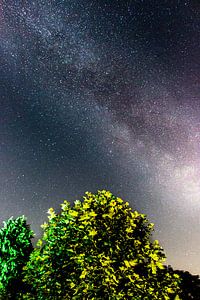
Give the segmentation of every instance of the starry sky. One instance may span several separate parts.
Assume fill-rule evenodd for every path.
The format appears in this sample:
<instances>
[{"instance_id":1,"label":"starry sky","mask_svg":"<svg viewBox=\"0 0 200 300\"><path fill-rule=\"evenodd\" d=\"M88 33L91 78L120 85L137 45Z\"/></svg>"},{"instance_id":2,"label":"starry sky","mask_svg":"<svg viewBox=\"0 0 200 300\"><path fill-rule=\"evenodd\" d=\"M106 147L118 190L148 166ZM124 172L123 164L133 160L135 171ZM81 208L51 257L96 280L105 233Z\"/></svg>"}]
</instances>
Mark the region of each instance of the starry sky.
<instances>
[{"instance_id":1,"label":"starry sky","mask_svg":"<svg viewBox=\"0 0 200 300\"><path fill-rule=\"evenodd\" d=\"M155 224L154 238L158 239L166 254L168 263L174 268L186 270L194 274L200 274L200 73L200 4L196 1L176 0L172 1L126 0L66 0L48 1L44 0L26 1L0 0L0 212L0 222L24 214L35 233L37 238L42 232L40 226L47 218L47 210L52 206L59 213L61 203L66 199L72 203L77 199L81 200L87 190L95 194L98 190L105 189L128 202L132 208L146 214L149 220Z\"/></svg>"}]
</instances>

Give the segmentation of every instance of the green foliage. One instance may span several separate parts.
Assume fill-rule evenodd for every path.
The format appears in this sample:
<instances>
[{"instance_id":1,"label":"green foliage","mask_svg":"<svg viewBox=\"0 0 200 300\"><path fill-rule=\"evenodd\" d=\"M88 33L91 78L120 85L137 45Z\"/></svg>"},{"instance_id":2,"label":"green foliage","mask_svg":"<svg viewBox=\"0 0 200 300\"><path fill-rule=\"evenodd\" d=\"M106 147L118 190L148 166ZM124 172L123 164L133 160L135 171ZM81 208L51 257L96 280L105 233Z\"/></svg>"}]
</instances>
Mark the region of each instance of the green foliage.
<instances>
[{"instance_id":1,"label":"green foliage","mask_svg":"<svg viewBox=\"0 0 200 300\"><path fill-rule=\"evenodd\" d=\"M24 289L25 285L22 281L22 267L25 266L33 249L31 239L33 236L33 232L26 223L26 220L24 216L21 216L16 219L11 218L4 223L4 227L0 231L0 299L15 299L16 293L22 289Z\"/></svg>"},{"instance_id":2,"label":"green foliage","mask_svg":"<svg viewBox=\"0 0 200 300\"><path fill-rule=\"evenodd\" d=\"M44 231L43 237L38 241L37 246L31 254L28 262L24 269L24 281L31 286L30 292L21 298L25 299L60 299L65 300L102 299L115 300L124 299L147 300L163 300L171 299L171 295L174 295L174 299L178 300L179 287L179 275L162 272L165 256L157 240L151 242L150 238L153 224L149 223L145 215L131 210L128 203L113 195L109 191L101 190L95 195L87 191L83 202L76 200L72 209L66 199L61 206L61 214L56 214L53 208L49 208L49 221L41 226Z\"/></svg>"}]
</instances>

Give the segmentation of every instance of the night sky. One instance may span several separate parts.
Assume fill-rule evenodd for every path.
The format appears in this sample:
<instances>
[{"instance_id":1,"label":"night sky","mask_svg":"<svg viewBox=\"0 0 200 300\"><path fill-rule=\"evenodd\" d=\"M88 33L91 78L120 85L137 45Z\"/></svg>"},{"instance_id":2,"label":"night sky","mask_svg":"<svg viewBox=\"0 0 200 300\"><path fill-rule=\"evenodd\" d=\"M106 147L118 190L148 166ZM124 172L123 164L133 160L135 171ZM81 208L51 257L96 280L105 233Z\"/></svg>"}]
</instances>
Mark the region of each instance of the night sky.
<instances>
[{"instance_id":1,"label":"night sky","mask_svg":"<svg viewBox=\"0 0 200 300\"><path fill-rule=\"evenodd\" d=\"M149 220L155 224L154 238L158 239L166 254L168 263L174 268L186 270L194 274L200 274L200 75L200 4L196 1L103 0L28 1L0 0L0 222L24 214L38 238L42 231L40 225L47 220L47 210L52 206L59 213L61 204L65 199L73 203L77 199L81 200L87 190L95 194L99 190L106 189L129 203L133 209L146 214Z\"/></svg>"}]
</instances>

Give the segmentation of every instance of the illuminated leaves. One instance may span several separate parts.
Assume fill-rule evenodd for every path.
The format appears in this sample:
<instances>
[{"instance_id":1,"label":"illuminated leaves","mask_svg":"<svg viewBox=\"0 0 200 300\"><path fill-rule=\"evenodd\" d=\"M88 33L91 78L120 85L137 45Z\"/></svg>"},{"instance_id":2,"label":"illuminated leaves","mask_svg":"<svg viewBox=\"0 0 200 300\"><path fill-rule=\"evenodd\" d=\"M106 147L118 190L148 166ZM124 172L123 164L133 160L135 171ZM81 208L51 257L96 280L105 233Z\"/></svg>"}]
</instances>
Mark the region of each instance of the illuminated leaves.
<instances>
[{"instance_id":1,"label":"illuminated leaves","mask_svg":"<svg viewBox=\"0 0 200 300\"><path fill-rule=\"evenodd\" d=\"M97 231L93 229L89 231L89 236L95 236L97 233Z\"/></svg>"},{"instance_id":2,"label":"illuminated leaves","mask_svg":"<svg viewBox=\"0 0 200 300\"><path fill-rule=\"evenodd\" d=\"M151 261L150 265L151 265L152 274L156 274L157 268L155 263L153 262L155 261Z\"/></svg>"},{"instance_id":3,"label":"illuminated leaves","mask_svg":"<svg viewBox=\"0 0 200 300\"><path fill-rule=\"evenodd\" d=\"M126 227L126 232L128 233L132 233L133 231L132 227L128 227L127 229Z\"/></svg>"},{"instance_id":4,"label":"illuminated leaves","mask_svg":"<svg viewBox=\"0 0 200 300\"><path fill-rule=\"evenodd\" d=\"M44 222L41 226L41 228L46 229L48 227L48 223Z\"/></svg>"},{"instance_id":5,"label":"illuminated leaves","mask_svg":"<svg viewBox=\"0 0 200 300\"><path fill-rule=\"evenodd\" d=\"M80 277L78 277L82 279L83 277L84 279L87 273L87 271L85 270L83 270Z\"/></svg>"},{"instance_id":6,"label":"illuminated leaves","mask_svg":"<svg viewBox=\"0 0 200 300\"><path fill-rule=\"evenodd\" d=\"M65 212L66 210L67 212L70 206L70 202L66 200L64 200L64 201L61 205L62 211L64 211Z\"/></svg>"},{"instance_id":7,"label":"illuminated leaves","mask_svg":"<svg viewBox=\"0 0 200 300\"><path fill-rule=\"evenodd\" d=\"M88 203L84 203L83 206L82 206L84 210L86 210L91 207L90 206Z\"/></svg>"},{"instance_id":8,"label":"illuminated leaves","mask_svg":"<svg viewBox=\"0 0 200 300\"><path fill-rule=\"evenodd\" d=\"M48 216L49 220L50 220L56 217L56 216L55 212L53 208L51 208L46 212L50 215Z\"/></svg>"},{"instance_id":9,"label":"illuminated leaves","mask_svg":"<svg viewBox=\"0 0 200 300\"><path fill-rule=\"evenodd\" d=\"M73 217L77 217L79 214L77 211L73 210L69 210L69 214Z\"/></svg>"},{"instance_id":10,"label":"illuminated leaves","mask_svg":"<svg viewBox=\"0 0 200 300\"><path fill-rule=\"evenodd\" d=\"M127 268L130 268L136 266L138 262L137 260L131 260L129 261L125 260L124 263Z\"/></svg>"},{"instance_id":11,"label":"illuminated leaves","mask_svg":"<svg viewBox=\"0 0 200 300\"><path fill-rule=\"evenodd\" d=\"M39 239L36 245L39 247L41 247L43 243L44 242L40 239Z\"/></svg>"},{"instance_id":12,"label":"illuminated leaves","mask_svg":"<svg viewBox=\"0 0 200 300\"><path fill-rule=\"evenodd\" d=\"M9 294L14 298L17 292L23 287L22 278L22 268L26 263L33 248L31 241L31 238L33 238L34 234L33 232L26 223L26 220L24 216L22 216L15 219L12 217L4 223L4 227L0 231L0 267L1 265L0 274L0 298L5 292L7 296ZM18 285L14 286L14 281L18 281Z\"/></svg>"},{"instance_id":13,"label":"illuminated leaves","mask_svg":"<svg viewBox=\"0 0 200 300\"><path fill-rule=\"evenodd\" d=\"M76 200L72 208L66 199L61 206L62 210L60 215L55 213L53 207L48 210L49 222L42 225L44 232L43 238L38 241L37 247L31 255L29 261L24 269L25 281L32 286L32 293L38 299L68 299L72 300L91 299L113 299L120 300L124 299L153 300L169 299L169 295L174 294L178 291L178 279L169 274L163 274L159 277L163 270L164 253L158 241L151 242L150 238L153 224L149 223L145 215L131 209L128 202L124 202L121 198L115 196L110 192L105 190L99 191L96 195L89 192L83 197L84 201Z\"/></svg>"}]
</instances>

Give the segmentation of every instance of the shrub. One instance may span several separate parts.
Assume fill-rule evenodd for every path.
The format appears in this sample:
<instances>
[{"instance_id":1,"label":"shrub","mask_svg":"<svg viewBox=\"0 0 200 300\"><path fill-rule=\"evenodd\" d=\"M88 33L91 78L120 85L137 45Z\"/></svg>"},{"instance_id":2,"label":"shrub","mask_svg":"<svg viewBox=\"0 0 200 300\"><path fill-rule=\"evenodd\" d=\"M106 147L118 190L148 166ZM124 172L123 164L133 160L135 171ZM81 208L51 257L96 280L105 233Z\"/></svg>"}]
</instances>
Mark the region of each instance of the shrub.
<instances>
[{"instance_id":1,"label":"shrub","mask_svg":"<svg viewBox=\"0 0 200 300\"><path fill-rule=\"evenodd\" d=\"M5 222L4 220L4 227L0 231L0 299L15 299L16 295L20 290L24 290L26 286L22 281L22 267L25 266L33 249L31 238L34 236L32 231L26 223L26 220L24 216L21 216L15 219L12 217Z\"/></svg>"},{"instance_id":2,"label":"shrub","mask_svg":"<svg viewBox=\"0 0 200 300\"><path fill-rule=\"evenodd\" d=\"M83 202L76 200L72 209L66 199L61 206L61 214L56 214L53 208L49 208L49 221L41 226L44 231L43 237L38 241L37 246L31 254L30 259L24 269L24 281L31 285L30 293L25 295L23 299L96 299L134 299L138 300L169 299L179 293L179 278L177 274L162 273L165 255L157 240L151 241L150 237L153 225L146 220L146 215L131 210L128 203L108 191L102 190L95 195L86 191Z\"/></svg>"}]
</instances>

